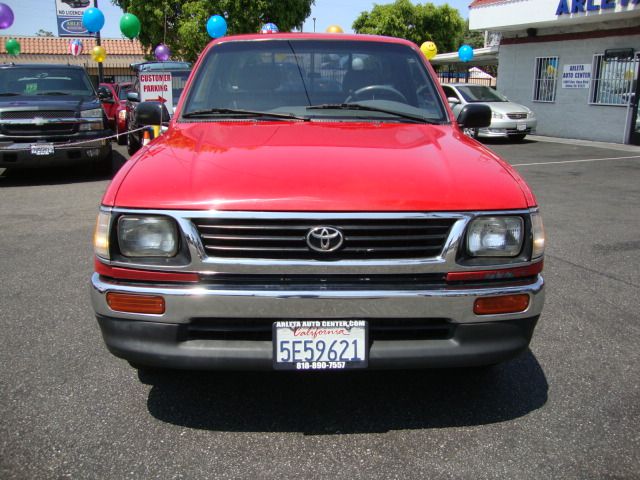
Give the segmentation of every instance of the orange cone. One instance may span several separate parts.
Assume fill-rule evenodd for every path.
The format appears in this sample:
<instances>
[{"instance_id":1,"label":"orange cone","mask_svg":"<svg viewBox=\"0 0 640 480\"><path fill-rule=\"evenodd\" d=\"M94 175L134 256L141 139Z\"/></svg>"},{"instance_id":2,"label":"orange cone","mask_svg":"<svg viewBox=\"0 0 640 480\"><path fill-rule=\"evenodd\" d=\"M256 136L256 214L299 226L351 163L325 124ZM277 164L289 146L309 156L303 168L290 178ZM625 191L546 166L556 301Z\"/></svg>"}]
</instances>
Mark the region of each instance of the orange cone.
<instances>
[{"instance_id":1,"label":"orange cone","mask_svg":"<svg viewBox=\"0 0 640 480\"><path fill-rule=\"evenodd\" d=\"M144 130L143 134L142 145L143 146L145 146L149 144L151 140L150 133L148 130Z\"/></svg>"}]
</instances>

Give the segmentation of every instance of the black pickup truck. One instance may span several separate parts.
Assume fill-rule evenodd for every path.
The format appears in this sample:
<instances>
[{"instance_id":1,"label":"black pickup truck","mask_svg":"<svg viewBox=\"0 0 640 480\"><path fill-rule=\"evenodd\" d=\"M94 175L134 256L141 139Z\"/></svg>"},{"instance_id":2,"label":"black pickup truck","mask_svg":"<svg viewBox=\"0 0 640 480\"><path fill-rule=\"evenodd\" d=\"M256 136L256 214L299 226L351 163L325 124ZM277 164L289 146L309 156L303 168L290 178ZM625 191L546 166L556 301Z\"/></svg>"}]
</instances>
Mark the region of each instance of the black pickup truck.
<instances>
[{"instance_id":1,"label":"black pickup truck","mask_svg":"<svg viewBox=\"0 0 640 480\"><path fill-rule=\"evenodd\" d=\"M111 132L107 126L107 119L101 105L99 97L84 68L78 66L34 64L1 64L0 69L0 168L23 168L66 165L83 163L94 165L102 169L111 168L112 150L110 140L104 140Z\"/></svg>"}]
</instances>

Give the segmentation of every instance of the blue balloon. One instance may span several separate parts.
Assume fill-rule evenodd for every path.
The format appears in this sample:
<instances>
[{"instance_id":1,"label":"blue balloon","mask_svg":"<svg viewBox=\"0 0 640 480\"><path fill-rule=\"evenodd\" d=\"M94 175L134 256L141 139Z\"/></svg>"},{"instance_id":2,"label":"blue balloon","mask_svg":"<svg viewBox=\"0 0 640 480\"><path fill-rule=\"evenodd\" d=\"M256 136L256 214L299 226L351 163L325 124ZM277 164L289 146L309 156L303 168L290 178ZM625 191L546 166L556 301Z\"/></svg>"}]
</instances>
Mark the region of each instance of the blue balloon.
<instances>
[{"instance_id":1,"label":"blue balloon","mask_svg":"<svg viewBox=\"0 0 640 480\"><path fill-rule=\"evenodd\" d=\"M227 25L226 21L222 16L218 15L214 15L209 18L206 25L207 31L209 35L213 38L218 38L222 37L226 34L227 30Z\"/></svg>"},{"instance_id":2,"label":"blue balloon","mask_svg":"<svg viewBox=\"0 0 640 480\"><path fill-rule=\"evenodd\" d=\"M459 57L461 61L466 62L470 61L473 58L474 54L473 49L471 46L467 45L463 45L459 48L458 53Z\"/></svg>"},{"instance_id":3,"label":"blue balloon","mask_svg":"<svg viewBox=\"0 0 640 480\"><path fill-rule=\"evenodd\" d=\"M102 12L97 8L88 8L84 13L82 19L82 24L89 32L94 33L99 32L103 27L105 22L105 18Z\"/></svg>"}]
</instances>

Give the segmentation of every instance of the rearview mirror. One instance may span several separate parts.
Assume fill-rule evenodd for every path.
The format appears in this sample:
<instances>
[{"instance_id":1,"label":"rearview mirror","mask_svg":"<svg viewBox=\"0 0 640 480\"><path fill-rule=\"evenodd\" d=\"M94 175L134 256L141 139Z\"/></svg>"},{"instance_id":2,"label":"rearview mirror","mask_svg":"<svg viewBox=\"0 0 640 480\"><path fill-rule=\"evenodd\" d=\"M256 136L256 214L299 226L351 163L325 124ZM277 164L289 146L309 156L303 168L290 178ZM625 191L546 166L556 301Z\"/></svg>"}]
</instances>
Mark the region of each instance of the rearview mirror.
<instances>
[{"instance_id":1,"label":"rearview mirror","mask_svg":"<svg viewBox=\"0 0 640 480\"><path fill-rule=\"evenodd\" d=\"M488 105L478 104L468 104L463 107L458 116L457 121L461 128L485 128L490 125L492 116L491 109Z\"/></svg>"},{"instance_id":2,"label":"rearview mirror","mask_svg":"<svg viewBox=\"0 0 640 480\"><path fill-rule=\"evenodd\" d=\"M128 92L127 95L127 99L130 101L135 102L139 102L139 96L137 92Z\"/></svg>"}]
</instances>

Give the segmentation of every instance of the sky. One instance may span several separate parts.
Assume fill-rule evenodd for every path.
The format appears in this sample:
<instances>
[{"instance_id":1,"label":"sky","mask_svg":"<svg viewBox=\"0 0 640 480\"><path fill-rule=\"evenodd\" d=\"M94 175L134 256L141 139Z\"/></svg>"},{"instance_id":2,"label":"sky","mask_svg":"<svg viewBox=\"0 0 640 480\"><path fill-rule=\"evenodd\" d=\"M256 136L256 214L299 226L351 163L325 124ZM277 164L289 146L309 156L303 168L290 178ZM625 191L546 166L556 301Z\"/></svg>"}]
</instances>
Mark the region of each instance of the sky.
<instances>
[{"instance_id":1,"label":"sky","mask_svg":"<svg viewBox=\"0 0 640 480\"><path fill-rule=\"evenodd\" d=\"M392 3L393 0L377 0L376 2L369 0L316 0L311 14L303 26L304 32L313 32L314 25L313 18L316 18L315 26L317 32L323 32L331 25L340 25L346 33L353 33L351 26L360 13L372 9L375 3L381 4ZM55 0L2 0L2 2L9 5L14 12L14 24L9 29L1 30L0 34L4 36L33 35L40 29L53 32L57 36L57 29L55 13ZM105 15L106 19L105 26L101 32L102 38L123 38L119 28L119 21L123 12L112 4L110 0L98 0L98 5ZM468 6L472 0L428 0L432 3L438 5L447 4L459 10L463 18L468 18ZM427 0L420 0L413 3L427 3Z\"/></svg>"}]
</instances>

